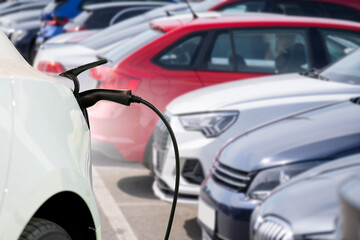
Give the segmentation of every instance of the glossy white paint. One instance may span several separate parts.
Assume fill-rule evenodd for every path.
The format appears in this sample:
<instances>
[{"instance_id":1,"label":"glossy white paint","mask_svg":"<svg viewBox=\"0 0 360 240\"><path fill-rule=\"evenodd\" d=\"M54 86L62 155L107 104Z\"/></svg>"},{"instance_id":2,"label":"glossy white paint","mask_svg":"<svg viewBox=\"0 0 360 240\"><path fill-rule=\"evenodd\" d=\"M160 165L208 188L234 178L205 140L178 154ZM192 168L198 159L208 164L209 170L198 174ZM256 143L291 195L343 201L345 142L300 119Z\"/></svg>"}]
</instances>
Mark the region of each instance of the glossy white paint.
<instances>
[{"instance_id":1,"label":"glossy white paint","mask_svg":"<svg viewBox=\"0 0 360 240\"><path fill-rule=\"evenodd\" d=\"M98 212L91 184L90 133L87 124L77 103L70 89L64 84L35 70L23 59L3 33L0 33L1 52L0 59L0 137L0 152L1 156L0 181L1 202L0 209L0 239L17 239L28 222L41 205L54 195L66 191L70 191L77 194L87 204L96 227L97 238L101 240L101 231Z\"/></svg>"},{"instance_id":2,"label":"glossy white paint","mask_svg":"<svg viewBox=\"0 0 360 240\"><path fill-rule=\"evenodd\" d=\"M267 122L311 108L328 104L341 100L345 100L359 95L360 90L360 86L318 80L307 78L297 74L285 74L269 77L263 77L254 79L238 81L215 85L210 87L203 88L178 97L169 104L166 109L167 114L172 117L170 121L178 142L182 166L186 159L196 159L200 160L201 164L206 175L207 175L218 152L226 142L243 133ZM188 131L184 129L179 120L179 115L216 111L225 111L228 110L235 110L239 111L239 116L236 122L232 126L219 136L214 138L206 138L202 133L193 131ZM162 173L155 170L156 176L173 188L175 179L174 173L175 163L173 150L171 145L167 145L169 150L166 154L166 158ZM185 179L181 177L179 192L184 195L197 196L200 189L200 185L190 183ZM153 187L154 193L161 199L171 201L172 197L161 192L155 181ZM179 201L196 203L196 201L184 198ZM156 151L155 147L152 152Z\"/></svg>"}]
</instances>

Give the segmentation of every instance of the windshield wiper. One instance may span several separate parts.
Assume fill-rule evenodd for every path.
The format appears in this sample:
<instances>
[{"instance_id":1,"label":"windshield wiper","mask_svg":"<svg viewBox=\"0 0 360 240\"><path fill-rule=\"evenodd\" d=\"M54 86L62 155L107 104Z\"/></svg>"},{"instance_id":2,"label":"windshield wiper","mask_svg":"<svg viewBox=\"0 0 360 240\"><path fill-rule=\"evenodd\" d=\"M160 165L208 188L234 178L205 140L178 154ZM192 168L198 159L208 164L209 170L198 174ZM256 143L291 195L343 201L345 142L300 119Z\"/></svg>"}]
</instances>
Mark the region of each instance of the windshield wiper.
<instances>
[{"instance_id":1,"label":"windshield wiper","mask_svg":"<svg viewBox=\"0 0 360 240\"><path fill-rule=\"evenodd\" d=\"M311 70L304 72L299 73L304 76L317 79L325 81L329 81L329 79L325 77L320 74L321 73L321 69L311 68L313 69L309 69Z\"/></svg>"},{"instance_id":2,"label":"windshield wiper","mask_svg":"<svg viewBox=\"0 0 360 240\"><path fill-rule=\"evenodd\" d=\"M357 97L350 99L350 101L356 104L360 105L360 97Z\"/></svg>"}]
</instances>

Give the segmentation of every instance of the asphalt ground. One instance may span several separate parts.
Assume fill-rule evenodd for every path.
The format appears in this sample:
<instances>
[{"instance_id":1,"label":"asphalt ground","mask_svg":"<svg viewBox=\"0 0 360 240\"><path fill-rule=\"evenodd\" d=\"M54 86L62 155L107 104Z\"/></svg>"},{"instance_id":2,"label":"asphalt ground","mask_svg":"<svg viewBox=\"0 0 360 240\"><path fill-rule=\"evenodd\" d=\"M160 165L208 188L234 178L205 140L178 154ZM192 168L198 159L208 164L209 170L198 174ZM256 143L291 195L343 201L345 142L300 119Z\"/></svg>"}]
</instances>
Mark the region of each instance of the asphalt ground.
<instances>
[{"instance_id":1,"label":"asphalt ground","mask_svg":"<svg viewBox=\"0 0 360 240\"><path fill-rule=\"evenodd\" d=\"M143 167L141 163L128 162L112 157L106 156L98 149L92 151L93 169L93 183L94 191L98 204L102 228L102 239L107 240L115 240L119 239L130 240L151 240L164 239L171 208L171 203L159 200L153 193L151 188L153 181L150 171ZM197 206L193 204L178 203L171 232L169 239L176 239L180 240L193 239L201 239L201 232L196 220Z\"/></svg>"}]
</instances>

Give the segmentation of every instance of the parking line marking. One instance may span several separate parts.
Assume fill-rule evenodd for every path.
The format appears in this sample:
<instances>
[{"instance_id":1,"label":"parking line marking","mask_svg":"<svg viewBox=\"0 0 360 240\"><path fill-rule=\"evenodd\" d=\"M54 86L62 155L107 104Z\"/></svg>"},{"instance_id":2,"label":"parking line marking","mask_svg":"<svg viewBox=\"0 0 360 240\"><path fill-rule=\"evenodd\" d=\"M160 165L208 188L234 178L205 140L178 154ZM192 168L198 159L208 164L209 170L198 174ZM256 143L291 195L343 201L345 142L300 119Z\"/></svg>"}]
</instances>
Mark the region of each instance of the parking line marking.
<instances>
[{"instance_id":1,"label":"parking line marking","mask_svg":"<svg viewBox=\"0 0 360 240\"><path fill-rule=\"evenodd\" d=\"M112 196L110 192L106 187L104 183L98 173L95 167L92 168L93 181L93 185L95 196L99 203L99 208L101 208L108 221L116 234L116 239L121 240L137 240L137 238L115 200Z\"/></svg>"}]
</instances>

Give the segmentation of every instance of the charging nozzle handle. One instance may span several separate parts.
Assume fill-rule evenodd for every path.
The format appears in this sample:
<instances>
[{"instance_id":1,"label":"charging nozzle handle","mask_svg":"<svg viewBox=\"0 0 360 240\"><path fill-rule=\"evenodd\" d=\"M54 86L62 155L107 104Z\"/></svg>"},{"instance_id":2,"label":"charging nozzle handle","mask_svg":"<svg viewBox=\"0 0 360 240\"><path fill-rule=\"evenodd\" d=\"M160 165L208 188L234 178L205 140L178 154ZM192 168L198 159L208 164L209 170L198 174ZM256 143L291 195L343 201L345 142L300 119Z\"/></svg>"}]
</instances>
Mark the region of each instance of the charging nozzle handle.
<instances>
[{"instance_id":1,"label":"charging nozzle handle","mask_svg":"<svg viewBox=\"0 0 360 240\"><path fill-rule=\"evenodd\" d=\"M92 106L101 100L106 100L119 103L120 104L128 106L132 103L131 98L132 97L131 90L120 90L98 89L94 89L92 90L84 91L79 94L79 104L80 104L82 108L87 108Z\"/></svg>"}]
</instances>

